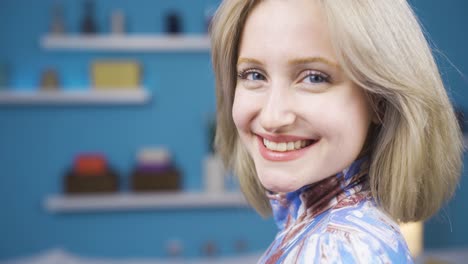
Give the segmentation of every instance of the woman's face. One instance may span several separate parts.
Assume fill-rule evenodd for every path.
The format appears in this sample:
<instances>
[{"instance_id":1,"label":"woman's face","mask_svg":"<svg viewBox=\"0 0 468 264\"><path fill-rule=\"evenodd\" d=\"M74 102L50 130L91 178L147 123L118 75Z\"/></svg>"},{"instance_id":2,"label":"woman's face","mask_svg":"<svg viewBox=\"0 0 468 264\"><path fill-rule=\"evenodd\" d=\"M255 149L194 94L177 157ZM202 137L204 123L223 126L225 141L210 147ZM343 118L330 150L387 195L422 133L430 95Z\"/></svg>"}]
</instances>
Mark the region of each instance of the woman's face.
<instances>
[{"instance_id":1,"label":"woman's face","mask_svg":"<svg viewBox=\"0 0 468 264\"><path fill-rule=\"evenodd\" d=\"M270 0L261 2L251 13L243 30L237 67L238 77L233 108L233 118L241 140L253 159L260 180L264 187L272 191L281 192L293 191L305 185L319 181L348 167L359 155L363 147L372 116L364 91L353 83L343 72L337 62L323 13L319 6L310 0L296 0L278 1Z\"/></svg>"}]
</instances>

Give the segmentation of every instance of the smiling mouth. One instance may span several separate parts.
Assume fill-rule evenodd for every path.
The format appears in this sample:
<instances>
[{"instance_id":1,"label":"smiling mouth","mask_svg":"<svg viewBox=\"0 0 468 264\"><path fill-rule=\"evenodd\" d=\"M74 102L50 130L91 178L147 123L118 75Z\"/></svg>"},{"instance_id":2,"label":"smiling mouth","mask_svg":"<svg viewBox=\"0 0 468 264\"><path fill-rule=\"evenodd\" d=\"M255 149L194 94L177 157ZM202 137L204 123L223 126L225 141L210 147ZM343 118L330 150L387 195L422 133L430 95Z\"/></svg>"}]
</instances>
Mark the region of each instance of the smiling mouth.
<instances>
[{"instance_id":1,"label":"smiling mouth","mask_svg":"<svg viewBox=\"0 0 468 264\"><path fill-rule=\"evenodd\" d=\"M313 144L319 140L302 140L286 142L276 142L270 141L264 138L263 139L263 145L269 150L279 152L285 152L303 149Z\"/></svg>"}]
</instances>

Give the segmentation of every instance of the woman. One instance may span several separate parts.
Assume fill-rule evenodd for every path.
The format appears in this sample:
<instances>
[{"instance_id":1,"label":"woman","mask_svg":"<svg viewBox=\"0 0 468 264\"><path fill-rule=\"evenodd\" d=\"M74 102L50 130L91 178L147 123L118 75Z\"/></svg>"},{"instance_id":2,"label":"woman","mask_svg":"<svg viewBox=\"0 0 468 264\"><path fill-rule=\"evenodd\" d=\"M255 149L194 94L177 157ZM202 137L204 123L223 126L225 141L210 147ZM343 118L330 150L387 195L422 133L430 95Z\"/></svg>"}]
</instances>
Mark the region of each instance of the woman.
<instances>
[{"instance_id":1,"label":"woman","mask_svg":"<svg viewBox=\"0 0 468 264\"><path fill-rule=\"evenodd\" d=\"M429 47L415 16L406 1L344 0L224 0L217 12L211 28L213 64L216 80L218 118L216 145L226 164L235 170L246 198L259 213L266 216L272 211L279 228L278 235L258 263L412 263L410 255L397 223L428 219L452 195L460 174L462 146L461 133Z\"/></svg>"}]
</instances>

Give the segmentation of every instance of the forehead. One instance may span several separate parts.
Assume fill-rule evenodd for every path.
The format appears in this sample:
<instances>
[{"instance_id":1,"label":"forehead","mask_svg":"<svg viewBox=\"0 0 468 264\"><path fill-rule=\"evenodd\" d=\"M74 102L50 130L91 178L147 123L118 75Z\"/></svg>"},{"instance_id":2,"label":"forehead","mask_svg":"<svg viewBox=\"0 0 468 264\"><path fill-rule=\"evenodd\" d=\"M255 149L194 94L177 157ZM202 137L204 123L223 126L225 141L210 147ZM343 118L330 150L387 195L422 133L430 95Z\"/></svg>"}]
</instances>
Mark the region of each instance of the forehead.
<instances>
[{"instance_id":1,"label":"forehead","mask_svg":"<svg viewBox=\"0 0 468 264\"><path fill-rule=\"evenodd\" d=\"M251 12L244 25L240 46L240 56L268 58L275 54L292 57L317 56L327 57L331 59L335 58L330 39L326 17L319 3L314 0L267 0L259 3Z\"/></svg>"}]
</instances>

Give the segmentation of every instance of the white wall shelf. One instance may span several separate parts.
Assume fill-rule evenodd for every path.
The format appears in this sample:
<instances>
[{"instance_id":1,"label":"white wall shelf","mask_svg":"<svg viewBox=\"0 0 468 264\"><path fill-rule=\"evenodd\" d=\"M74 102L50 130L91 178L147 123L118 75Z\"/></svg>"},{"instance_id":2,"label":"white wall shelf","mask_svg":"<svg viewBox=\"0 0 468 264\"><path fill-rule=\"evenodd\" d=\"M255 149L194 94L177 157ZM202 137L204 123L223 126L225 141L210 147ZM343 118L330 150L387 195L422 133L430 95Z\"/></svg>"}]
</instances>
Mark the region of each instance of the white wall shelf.
<instances>
[{"instance_id":1,"label":"white wall shelf","mask_svg":"<svg viewBox=\"0 0 468 264\"><path fill-rule=\"evenodd\" d=\"M208 52L210 48L210 40L208 35L151 35L146 35L83 35L69 35L61 36L47 35L41 38L40 43L41 47L47 50L65 50L84 51L88 50L111 51L146 52Z\"/></svg>"},{"instance_id":2,"label":"white wall shelf","mask_svg":"<svg viewBox=\"0 0 468 264\"><path fill-rule=\"evenodd\" d=\"M43 204L48 211L59 213L84 212L128 211L133 210L176 209L236 208L241 208L249 206L241 193L231 192L217 194L213 193L177 192L166 192L164 193L142 193L88 194L60 195L47 197Z\"/></svg>"},{"instance_id":3,"label":"white wall shelf","mask_svg":"<svg viewBox=\"0 0 468 264\"><path fill-rule=\"evenodd\" d=\"M0 91L0 105L49 105L58 104L62 105L71 104L80 104L84 105L95 104L143 104L147 102L152 98L149 92L141 87L136 88L130 88L127 90L122 90L99 91L92 88L71 90L67 91L13 91Z\"/></svg>"}]
</instances>

